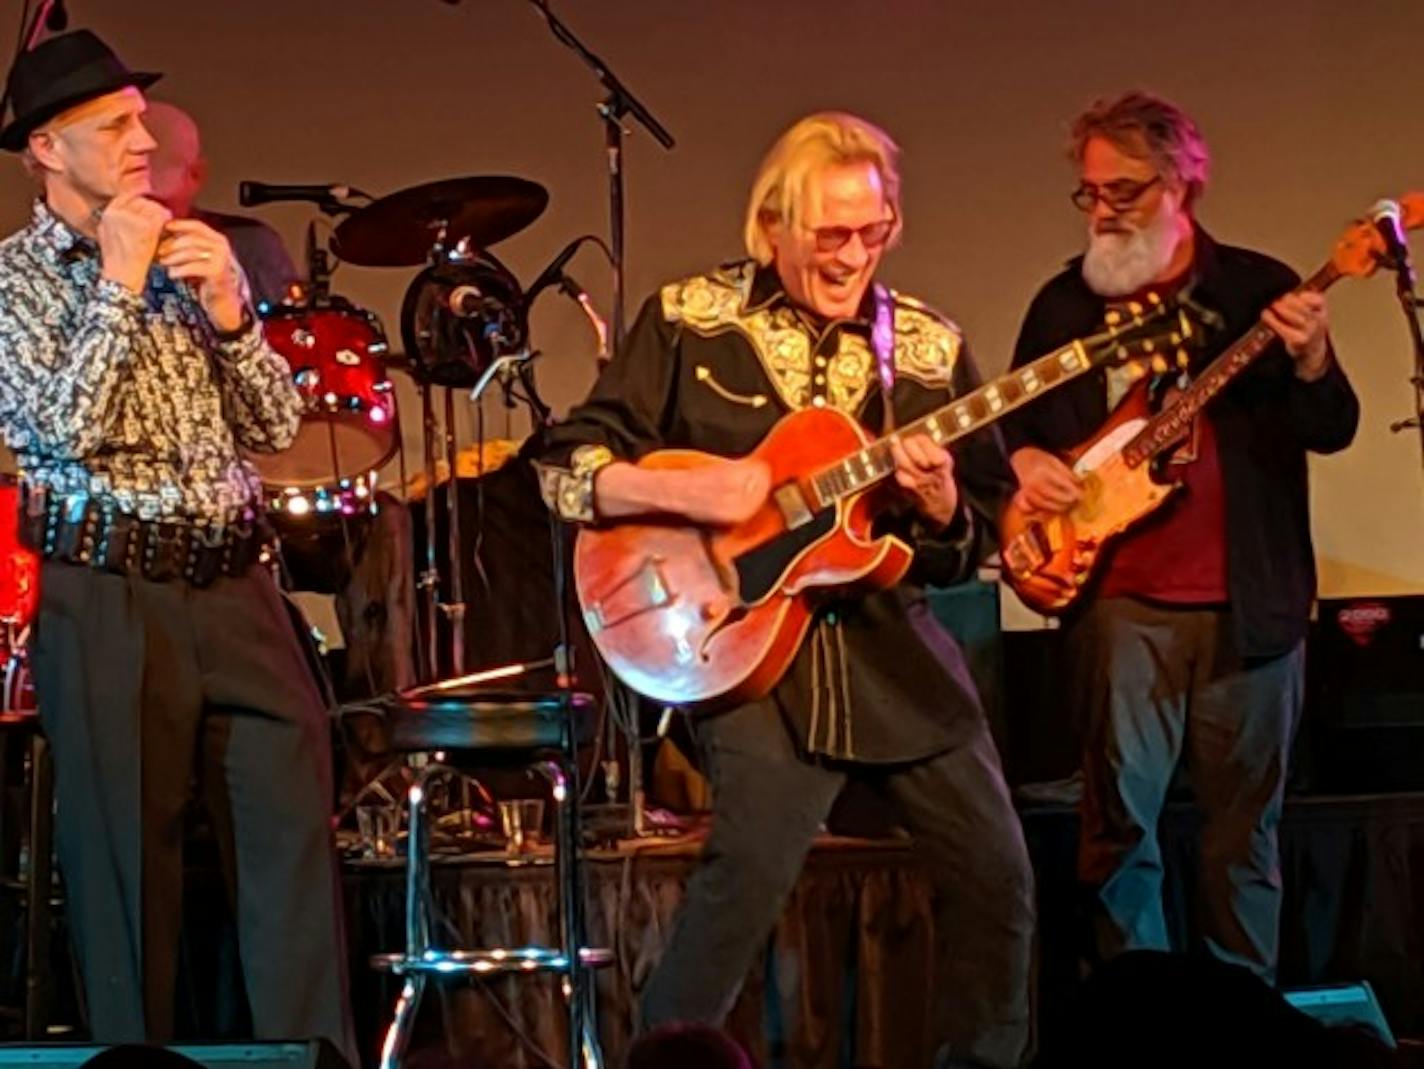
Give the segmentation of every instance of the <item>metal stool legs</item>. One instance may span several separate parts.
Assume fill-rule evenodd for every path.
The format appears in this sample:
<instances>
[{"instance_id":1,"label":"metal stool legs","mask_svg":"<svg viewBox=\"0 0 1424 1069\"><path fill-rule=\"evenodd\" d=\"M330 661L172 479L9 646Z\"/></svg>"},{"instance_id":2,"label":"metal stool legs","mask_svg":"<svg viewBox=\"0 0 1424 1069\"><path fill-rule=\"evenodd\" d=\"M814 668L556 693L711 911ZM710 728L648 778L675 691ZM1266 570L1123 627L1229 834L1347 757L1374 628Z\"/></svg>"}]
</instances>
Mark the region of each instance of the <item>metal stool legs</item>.
<instances>
[{"instance_id":1,"label":"metal stool legs","mask_svg":"<svg viewBox=\"0 0 1424 1069\"><path fill-rule=\"evenodd\" d=\"M570 796L575 781L565 757L545 760L539 767L550 783L555 806L555 877L560 897L560 934L562 947L569 959L565 993L569 1008L569 1046L574 1066L581 1064L586 1069L601 1069L603 1062L596 1031L593 962L587 960L584 951L585 932L583 891L578 854L581 839L577 798Z\"/></svg>"},{"instance_id":2,"label":"metal stool legs","mask_svg":"<svg viewBox=\"0 0 1424 1069\"><path fill-rule=\"evenodd\" d=\"M561 987L569 1008L569 1046L573 1065L589 1069L602 1069L603 1061L596 1034L592 968L612 962L611 953L584 948L582 884L578 857L579 819L572 785L576 780L564 758L550 756L535 765L551 784L555 813L555 875L559 899L560 948L530 947L473 951L432 948L430 936L430 862L426 804L430 779L448 769L433 762L422 768L407 793L408 810L406 906L406 947L404 953L375 955L373 966L405 977L393 1019L382 1044L381 1069L397 1069L403 1063L427 980L555 971L563 977Z\"/></svg>"}]
</instances>

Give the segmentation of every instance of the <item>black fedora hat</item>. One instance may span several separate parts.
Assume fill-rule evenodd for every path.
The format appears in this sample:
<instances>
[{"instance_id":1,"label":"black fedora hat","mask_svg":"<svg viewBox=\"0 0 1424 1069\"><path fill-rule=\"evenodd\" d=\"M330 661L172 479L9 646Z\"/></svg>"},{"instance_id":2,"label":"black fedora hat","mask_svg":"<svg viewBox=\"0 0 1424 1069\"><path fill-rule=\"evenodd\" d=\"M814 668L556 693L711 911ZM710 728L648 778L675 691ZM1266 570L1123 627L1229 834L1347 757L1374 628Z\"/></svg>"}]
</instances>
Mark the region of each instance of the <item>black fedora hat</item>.
<instances>
[{"instance_id":1,"label":"black fedora hat","mask_svg":"<svg viewBox=\"0 0 1424 1069\"><path fill-rule=\"evenodd\" d=\"M161 78L160 74L129 71L109 47L90 31L80 30L51 37L17 58L8 78L8 90L15 118L0 131L0 149L13 152L23 149L30 133L42 124L70 107L129 86L145 89Z\"/></svg>"}]
</instances>

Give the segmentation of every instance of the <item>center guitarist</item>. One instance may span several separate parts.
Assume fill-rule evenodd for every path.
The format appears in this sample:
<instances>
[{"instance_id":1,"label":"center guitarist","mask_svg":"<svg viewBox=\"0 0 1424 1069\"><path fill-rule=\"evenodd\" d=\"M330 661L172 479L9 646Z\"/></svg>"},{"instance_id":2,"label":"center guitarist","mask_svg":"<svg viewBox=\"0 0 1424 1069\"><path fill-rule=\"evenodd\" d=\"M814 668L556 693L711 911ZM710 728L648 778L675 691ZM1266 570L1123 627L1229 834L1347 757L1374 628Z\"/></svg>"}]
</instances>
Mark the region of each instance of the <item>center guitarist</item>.
<instances>
[{"instance_id":1,"label":"center guitarist","mask_svg":"<svg viewBox=\"0 0 1424 1069\"><path fill-rule=\"evenodd\" d=\"M1088 251L1039 290L1017 340L1016 364L1101 319L1105 303L1151 287L1164 292L1185 288L1224 322L1187 369L1160 365L1138 384L1113 371L1085 376L1006 422L1014 467L1030 506L1051 514L1078 504L1084 488L1058 455L1092 437L1128 388L1150 390L1169 405L1172 390L1262 319L1281 339L1207 408L1162 474L1185 487L1116 542L1104 568L1069 618L1066 637L1070 672L1061 692L1072 696L1086 734L1079 871L1093 898L1096 951L1103 956L1134 948L1168 949L1157 824L1176 765L1184 759L1203 818L1199 883L1208 951L1270 979L1276 966L1281 883L1276 844L1288 755L1302 704L1304 636L1316 582L1307 501L1307 452L1330 453L1348 446L1357 428L1358 402L1329 344L1324 297L1290 292L1299 280L1288 267L1259 253L1216 243L1194 219L1208 176L1208 149L1193 121L1171 103L1137 92L1093 105L1073 125L1072 152L1080 182L1071 199L1088 217Z\"/></svg>"},{"instance_id":2,"label":"center guitarist","mask_svg":"<svg viewBox=\"0 0 1424 1069\"><path fill-rule=\"evenodd\" d=\"M946 1057L989 1066L1017 1066L1028 1037L1028 971L1033 924L1032 879L1022 834L962 652L932 616L921 584L954 584L972 573L1013 482L997 431L967 437L952 455L923 436L905 439L895 456L901 507L887 523L916 550L908 580L893 589L824 604L786 674L766 698L695 720L713 790L713 826L663 958L641 992L643 1027L679 1020L721 1023L779 914L819 827L848 777L867 779L891 801L937 888L936 927L944 976L930 997ZM584 402L550 433L543 479L546 498L565 520L603 524L658 513L713 527L743 522L766 500L770 473L760 459L731 460L684 471L651 470L626 463L655 449L688 448L732 458L748 455L787 412L832 405L879 433L893 425L903 426L972 388L978 378L959 330L923 305L872 283L883 254L899 238L903 222L896 146L884 132L852 115L811 115L786 131L768 153L752 186L743 234L751 259L666 285L646 302L629 335Z\"/></svg>"}]
</instances>

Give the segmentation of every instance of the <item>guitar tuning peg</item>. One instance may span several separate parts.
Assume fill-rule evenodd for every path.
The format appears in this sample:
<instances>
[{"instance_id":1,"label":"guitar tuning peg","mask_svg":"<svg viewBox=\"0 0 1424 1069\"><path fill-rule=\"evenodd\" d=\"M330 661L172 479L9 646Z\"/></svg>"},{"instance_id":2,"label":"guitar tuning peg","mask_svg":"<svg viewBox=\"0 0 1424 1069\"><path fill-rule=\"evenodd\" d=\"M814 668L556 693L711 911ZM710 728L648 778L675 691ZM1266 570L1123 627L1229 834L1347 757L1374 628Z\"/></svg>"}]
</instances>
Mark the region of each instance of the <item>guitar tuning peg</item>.
<instances>
[{"instance_id":1,"label":"guitar tuning peg","mask_svg":"<svg viewBox=\"0 0 1424 1069\"><path fill-rule=\"evenodd\" d=\"M1121 323L1122 316L1117 310L1113 309L1107 311L1105 315L1105 321L1108 326L1115 327Z\"/></svg>"},{"instance_id":2,"label":"guitar tuning peg","mask_svg":"<svg viewBox=\"0 0 1424 1069\"><path fill-rule=\"evenodd\" d=\"M1135 382L1145 377L1146 373L1146 368L1139 363L1134 362L1127 365L1127 373L1130 380Z\"/></svg>"},{"instance_id":3,"label":"guitar tuning peg","mask_svg":"<svg viewBox=\"0 0 1424 1069\"><path fill-rule=\"evenodd\" d=\"M1146 297L1147 301L1154 306L1158 306L1162 304L1162 300L1159 294L1155 291L1149 291Z\"/></svg>"},{"instance_id":4,"label":"guitar tuning peg","mask_svg":"<svg viewBox=\"0 0 1424 1069\"><path fill-rule=\"evenodd\" d=\"M1151 366L1154 373L1159 374L1164 374L1168 369L1167 361L1159 354L1153 356L1151 362Z\"/></svg>"},{"instance_id":5,"label":"guitar tuning peg","mask_svg":"<svg viewBox=\"0 0 1424 1069\"><path fill-rule=\"evenodd\" d=\"M1178 348L1176 352L1176 362L1178 367L1184 370L1188 368L1189 364L1189 357L1185 349Z\"/></svg>"},{"instance_id":6,"label":"guitar tuning peg","mask_svg":"<svg viewBox=\"0 0 1424 1069\"><path fill-rule=\"evenodd\" d=\"M1156 347L1154 340L1149 338L1144 340L1142 343L1142 347L1145 353L1153 353Z\"/></svg>"},{"instance_id":7,"label":"guitar tuning peg","mask_svg":"<svg viewBox=\"0 0 1424 1069\"><path fill-rule=\"evenodd\" d=\"M1132 301L1127 304L1128 309L1134 317L1140 317L1144 309L1140 302Z\"/></svg>"}]
</instances>

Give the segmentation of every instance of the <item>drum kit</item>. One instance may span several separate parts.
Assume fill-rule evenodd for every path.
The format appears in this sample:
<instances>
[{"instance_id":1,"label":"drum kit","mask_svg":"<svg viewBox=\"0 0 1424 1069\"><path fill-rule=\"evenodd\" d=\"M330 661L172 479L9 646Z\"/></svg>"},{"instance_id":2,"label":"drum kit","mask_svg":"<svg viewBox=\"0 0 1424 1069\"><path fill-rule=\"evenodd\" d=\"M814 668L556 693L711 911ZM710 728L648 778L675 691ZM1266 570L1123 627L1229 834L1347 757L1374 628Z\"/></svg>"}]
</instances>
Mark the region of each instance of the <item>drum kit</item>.
<instances>
[{"instance_id":1,"label":"drum kit","mask_svg":"<svg viewBox=\"0 0 1424 1069\"><path fill-rule=\"evenodd\" d=\"M433 391L444 389L444 460L456 471L455 391L469 391L477 399L498 374L522 384L522 395L536 400L535 419L546 417L530 378L528 310L539 290L559 278L565 255L528 290L488 248L522 230L543 213L549 195L538 183L510 176L475 176L425 183L353 206L348 188L242 183L243 204L288 200L313 201L327 215L341 215L328 250L317 247L314 224L309 232L307 278L283 304L259 307L266 341L288 364L305 401L304 417L293 445L282 453L248 455L263 480L272 523L285 538L297 538L375 511L378 472L403 448L395 392L389 372L399 368L419 387L423 410L425 486L434 488L440 446ZM461 674L463 613L456 494L447 494L449 552L445 587L452 593L442 601L433 536L427 538L426 568L420 575L425 611L423 664L430 679L447 669ZM403 298L400 314L401 353L393 352L379 316L330 292L330 254L342 263L366 267L420 267ZM442 615L450 632L444 665L436 652ZM435 532L435 493L426 494L426 532Z\"/></svg>"}]
</instances>

